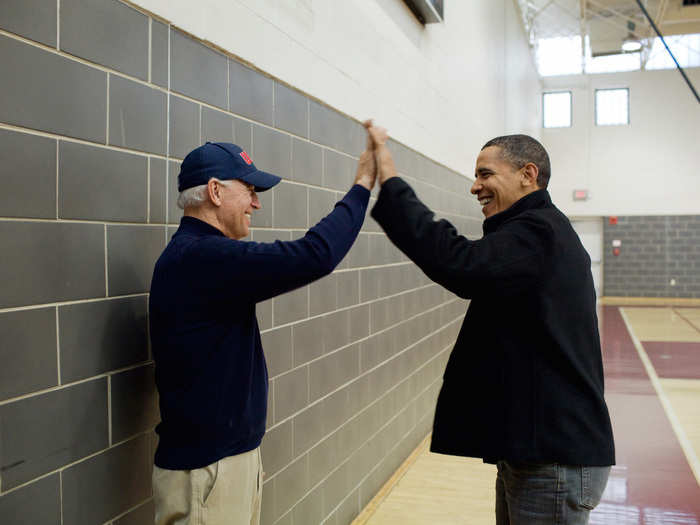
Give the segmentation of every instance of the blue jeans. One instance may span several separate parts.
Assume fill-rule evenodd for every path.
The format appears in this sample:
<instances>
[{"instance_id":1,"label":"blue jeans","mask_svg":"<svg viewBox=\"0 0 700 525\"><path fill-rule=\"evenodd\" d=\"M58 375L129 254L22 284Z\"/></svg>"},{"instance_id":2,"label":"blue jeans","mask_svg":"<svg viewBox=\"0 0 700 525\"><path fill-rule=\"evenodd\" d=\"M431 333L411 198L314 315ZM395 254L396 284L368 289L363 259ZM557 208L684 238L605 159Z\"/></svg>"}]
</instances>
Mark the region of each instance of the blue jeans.
<instances>
[{"instance_id":1,"label":"blue jeans","mask_svg":"<svg viewBox=\"0 0 700 525\"><path fill-rule=\"evenodd\" d=\"M599 503L607 482L611 467L568 466L557 464L516 463L501 461L497 464L498 471L496 483L496 525L587 525L590 512Z\"/></svg>"}]
</instances>

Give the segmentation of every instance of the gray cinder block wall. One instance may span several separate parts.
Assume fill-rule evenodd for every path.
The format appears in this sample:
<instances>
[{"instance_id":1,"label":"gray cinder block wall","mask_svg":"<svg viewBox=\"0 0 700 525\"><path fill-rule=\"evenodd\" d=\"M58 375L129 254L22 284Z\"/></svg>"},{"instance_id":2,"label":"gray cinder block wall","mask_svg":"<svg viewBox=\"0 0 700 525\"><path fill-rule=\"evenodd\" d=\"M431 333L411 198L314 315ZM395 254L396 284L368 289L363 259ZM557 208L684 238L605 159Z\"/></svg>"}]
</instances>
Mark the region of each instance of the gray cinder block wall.
<instances>
[{"instance_id":1,"label":"gray cinder block wall","mask_svg":"<svg viewBox=\"0 0 700 525\"><path fill-rule=\"evenodd\" d=\"M699 298L700 294L700 215L686 215L684 216L620 216L616 225L612 225L606 220L604 227L604 295L611 296ZM621 240L620 255L614 257L612 244L613 240Z\"/></svg>"},{"instance_id":2,"label":"gray cinder block wall","mask_svg":"<svg viewBox=\"0 0 700 525\"><path fill-rule=\"evenodd\" d=\"M260 197L264 208L253 217L252 241L296 238L325 214L351 184L357 158L365 144L361 124L116 0L61 0L60 4L39 0L4 0L0 5L0 182L0 243L2 247L0 321L0 524L144 524L153 522L150 479L158 416L147 330L147 298L153 264L181 219L176 205L176 178L180 161L188 151L206 140L234 141L248 150L259 167L280 174L286 181ZM268 430L264 445L264 524L348 524L429 431L444 365L467 304L432 283L389 242L369 216L353 250L330 277L257 306L271 379ZM480 236L481 217L477 202L469 196L467 179L394 142L397 166L426 202L465 233Z\"/></svg>"}]
</instances>

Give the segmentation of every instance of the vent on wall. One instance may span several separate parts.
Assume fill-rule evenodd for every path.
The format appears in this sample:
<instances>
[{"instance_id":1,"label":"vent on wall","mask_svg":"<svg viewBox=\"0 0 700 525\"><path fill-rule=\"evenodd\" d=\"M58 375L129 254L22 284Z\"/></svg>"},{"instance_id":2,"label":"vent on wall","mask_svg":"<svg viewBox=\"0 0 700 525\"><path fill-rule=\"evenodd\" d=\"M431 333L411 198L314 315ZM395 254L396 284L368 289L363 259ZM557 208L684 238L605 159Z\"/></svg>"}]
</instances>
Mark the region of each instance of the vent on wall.
<instances>
[{"instance_id":1,"label":"vent on wall","mask_svg":"<svg viewBox=\"0 0 700 525\"><path fill-rule=\"evenodd\" d=\"M404 0L404 2L418 19L422 24L439 23L444 20L443 0Z\"/></svg>"},{"instance_id":2,"label":"vent on wall","mask_svg":"<svg viewBox=\"0 0 700 525\"><path fill-rule=\"evenodd\" d=\"M695 6L700 5L700 0L683 0L683 6Z\"/></svg>"}]
</instances>

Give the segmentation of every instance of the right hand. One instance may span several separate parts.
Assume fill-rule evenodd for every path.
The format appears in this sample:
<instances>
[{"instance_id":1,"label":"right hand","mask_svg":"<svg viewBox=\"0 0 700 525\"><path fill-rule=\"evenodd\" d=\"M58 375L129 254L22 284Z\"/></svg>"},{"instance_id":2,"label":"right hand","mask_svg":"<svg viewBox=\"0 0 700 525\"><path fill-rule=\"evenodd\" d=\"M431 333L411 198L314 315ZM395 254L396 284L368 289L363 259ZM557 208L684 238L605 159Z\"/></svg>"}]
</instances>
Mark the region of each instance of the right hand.
<instances>
[{"instance_id":1,"label":"right hand","mask_svg":"<svg viewBox=\"0 0 700 525\"><path fill-rule=\"evenodd\" d=\"M375 126L370 119L364 123L368 133L368 141L371 141L376 159L378 176L380 184L384 184L388 179L397 176L397 173L391 153L386 145L388 138L388 134L386 128Z\"/></svg>"}]
</instances>

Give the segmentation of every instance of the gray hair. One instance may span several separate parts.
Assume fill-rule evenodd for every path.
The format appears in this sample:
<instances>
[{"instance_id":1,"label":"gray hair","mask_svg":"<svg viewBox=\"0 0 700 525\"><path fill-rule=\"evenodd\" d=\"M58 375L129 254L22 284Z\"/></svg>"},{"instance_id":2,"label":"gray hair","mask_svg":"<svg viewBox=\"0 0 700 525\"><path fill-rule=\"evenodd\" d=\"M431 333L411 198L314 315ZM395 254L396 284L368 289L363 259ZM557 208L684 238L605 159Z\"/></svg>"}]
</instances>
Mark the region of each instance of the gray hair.
<instances>
[{"instance_id":1,"label":"gray hair","mask_svg":"<svg viewBox=\"0 0 700 525\"><path fill-rule=\"evenodd\" d=\"M487 142L482 148L482 150L491 146L496 146L501 148L501 157L510 163L517 169L524 167L528 163L533 163L537 166L538 170L537 184L539 188L546 189L549 181L551 172L549 156L542 144L535 139L527 135L509 135L495 138Z\"/></svg>"},{"instance_id":2,"label":"gray hair","mask_svg":"<svg viewBox=\"0 0 700 525\"><path fill-rule=\"evenodd\" d=\"M177 204L178 208L183 209L183 210L188 207L196 207L207 201L207 190L208 184L204 184L189 188L179 193ZM218 179L214 179L223 186L230 186L231 182L229 181L223 181Z\"/></svg>"}]
</instances>

